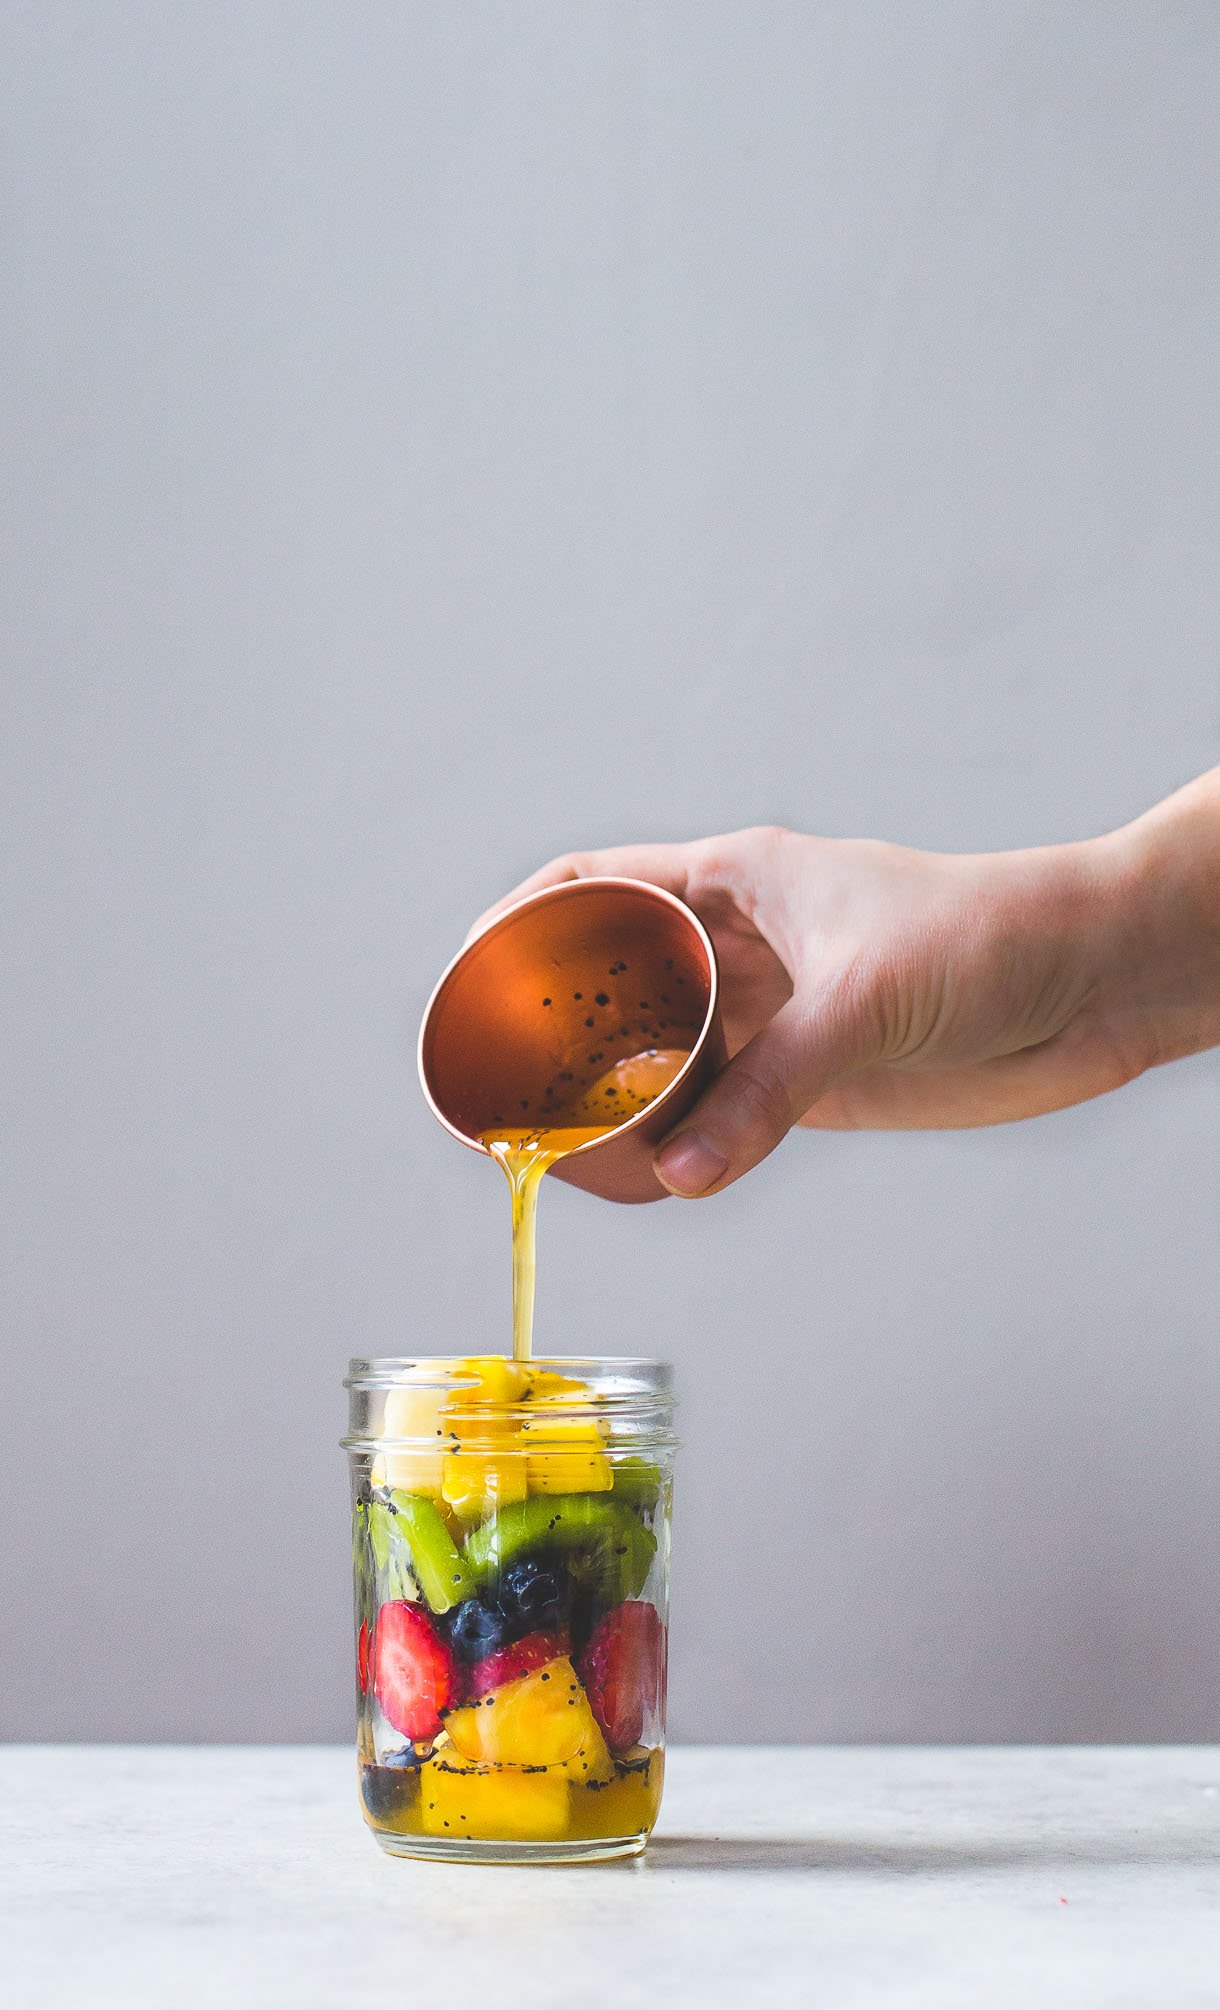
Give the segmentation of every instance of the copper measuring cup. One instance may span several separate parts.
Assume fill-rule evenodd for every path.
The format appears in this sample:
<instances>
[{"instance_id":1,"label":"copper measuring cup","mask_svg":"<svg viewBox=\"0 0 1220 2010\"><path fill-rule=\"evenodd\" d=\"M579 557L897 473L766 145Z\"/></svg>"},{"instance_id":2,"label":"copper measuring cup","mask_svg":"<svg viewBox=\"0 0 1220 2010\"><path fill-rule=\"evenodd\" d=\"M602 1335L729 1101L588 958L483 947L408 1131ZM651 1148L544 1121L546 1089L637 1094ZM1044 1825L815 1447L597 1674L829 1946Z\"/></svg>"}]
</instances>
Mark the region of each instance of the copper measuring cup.
<instances>
[{"instance_id":1,"label":"copper measuring cup","mask_svg":"<svg viewBox=\"0 0 1220 2010\"><path fill-rule=\"evenodd\" d=\"M418 1048L419 1077L432 1111L453 1137L482 1152L481 1133L497 1124L545 1122L546 1107L572 1100L617 1061L651 1047L689 1049L689 1057L671 1084L646 1108L605 1137L585 1144L553 1166L550 1174L607 1199L636 1203L666 1196L650 1165L654 1148L696 1101L728 1058L718 1008L719 978L712 942L699 920L678 898L651 884L617 877L568 881L527 897L499 915L453 959L436 986L424 1013Z\"/></svg>"}]
</instances>

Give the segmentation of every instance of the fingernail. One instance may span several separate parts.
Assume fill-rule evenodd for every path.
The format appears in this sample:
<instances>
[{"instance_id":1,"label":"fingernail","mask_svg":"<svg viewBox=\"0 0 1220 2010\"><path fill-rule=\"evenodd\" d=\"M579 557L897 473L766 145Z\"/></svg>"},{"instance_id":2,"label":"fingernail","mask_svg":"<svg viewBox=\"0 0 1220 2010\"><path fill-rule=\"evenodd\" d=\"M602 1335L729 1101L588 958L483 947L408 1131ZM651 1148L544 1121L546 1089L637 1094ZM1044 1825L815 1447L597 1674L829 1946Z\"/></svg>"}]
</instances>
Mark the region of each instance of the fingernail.
<instances>
[{"instance_id":1,"label":"fingernail","mask_svg":"<svg viewBox=\"0 0 1220 2010\"><path fill-rule=\"evenodd\" d=\"M727 1171L727 1158L698 1131L689 1130L680 1133L665 1145L654 1162L654 1169L664 1185L680 1197L696 1197L708 1191Z\"/></svg>"}]
</instances>

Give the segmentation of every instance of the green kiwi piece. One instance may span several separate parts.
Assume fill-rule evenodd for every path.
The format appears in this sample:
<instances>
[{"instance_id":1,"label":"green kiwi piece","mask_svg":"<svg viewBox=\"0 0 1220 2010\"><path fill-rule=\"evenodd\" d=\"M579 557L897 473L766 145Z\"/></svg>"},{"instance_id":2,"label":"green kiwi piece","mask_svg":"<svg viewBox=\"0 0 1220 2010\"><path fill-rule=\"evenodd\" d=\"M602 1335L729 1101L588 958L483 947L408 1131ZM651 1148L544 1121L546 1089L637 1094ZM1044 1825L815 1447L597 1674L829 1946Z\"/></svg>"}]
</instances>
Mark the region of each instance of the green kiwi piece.
<instances>
[{"instance_id":1,"label":"green kiwi piece","mask_svg":"<svg viewBox=\"0 0 1220 2010\"><path fill-rule=\"evenodd\" d=\"M375 1617L379 1599L416 1601L420 1593L409 1548L398 1529L397 1516L387 1500L373 1499L357 1503L357 1541L354 1545L354 1558L358 1544L357 1582L361 1584L363 1606L362 1615L371 1624Z\"/></svg>"},{"instance_id":2,"label":"green kiwi piece","mask_svg":"<svg viewBox=\"0 0 1220 2010\"><path fill-rule=\"evenodd\" d=\"M393 1489L390 1494L397 1525L406 1537L414 1571L427 1604L434 1613L443 1613L469 1596L474 1588L471 1572L466 1559L456 1545L434 1501L430 1498Z\"/></svg>"},{"instance_id":3,"label":"green kiwi piece","mask_svg":"<svg viewBox=\"0 0 1220 2010\"><path fill-rule=\"evenodd\" d=\"M628 1502L603 1493L580 1495L537 1495L506 1506L466 1538L465 1562L481 1586L529 1549L550 1550L569 1558L581 1577L597 1581L608 1604L636 1597L647 1578L657 1541Z\"/></svg>"},{"instance_id":4,"label":"green kiwi piece","mask_svg":"<svg viewBox=\"0 0 1220 2010\"><path fill-rule=\"evenodd\" d=\"M660 1468L641 1457L633 1455L613 1461L613 1490L616 1497L638 1508L650 1510L656 1506L661 1492L662 1476Z\"/></svg>"}]
</instances>

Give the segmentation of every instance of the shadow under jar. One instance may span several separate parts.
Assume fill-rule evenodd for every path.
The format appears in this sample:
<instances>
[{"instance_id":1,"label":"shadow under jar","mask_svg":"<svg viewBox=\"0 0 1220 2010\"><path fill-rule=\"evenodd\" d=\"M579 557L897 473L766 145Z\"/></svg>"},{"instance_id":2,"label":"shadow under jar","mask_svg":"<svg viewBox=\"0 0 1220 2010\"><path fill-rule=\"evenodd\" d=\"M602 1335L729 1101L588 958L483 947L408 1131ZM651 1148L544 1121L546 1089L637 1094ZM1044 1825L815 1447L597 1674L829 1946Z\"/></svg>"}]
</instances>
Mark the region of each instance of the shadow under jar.
<instances>
[{"instance_id":1,"label":"shadow under jar","mask_svg":"<svg viewBox=\"0 0 1220 2010\"><path fill-rule=\"evenodd\" d=\"M383 1848L393 1854L479 1862L558 1863L596 1860L641 1852L657 1817L663 1776L673 1403L671 1370L649 1361L575 1358L517 1361L487 1358L354 1360L348 1377L356 1640L358 1764L363 1815Z\"/></svg>"}]
</instances>

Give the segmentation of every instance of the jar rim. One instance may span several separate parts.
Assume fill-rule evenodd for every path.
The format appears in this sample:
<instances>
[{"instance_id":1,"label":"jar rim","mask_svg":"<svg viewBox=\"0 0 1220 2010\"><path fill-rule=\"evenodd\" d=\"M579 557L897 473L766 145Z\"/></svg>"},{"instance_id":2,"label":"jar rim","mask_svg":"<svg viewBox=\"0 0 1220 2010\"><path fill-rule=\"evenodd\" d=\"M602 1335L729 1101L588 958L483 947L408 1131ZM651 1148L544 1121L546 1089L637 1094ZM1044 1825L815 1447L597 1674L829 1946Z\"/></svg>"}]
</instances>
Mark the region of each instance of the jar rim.
<instances>
[{"instance_id":1,"label":"jar rim","mask_svg":"<svg viewBox=\"0 0 1220 2010\"><path fill-rule=\"evenodd\" d=\"M522 1367L569 1374L586 1380L612 1379L617 1383L633 1384L640 1394L663 1398L673 1394L673 1364L647 1357L598 1355L534 1355ZM496 1355L444 1356L413 1355L409 1356L351 1357L343 1386L347 1388L376 1387L396 1381L413 1370L436 1370L438 1386L477 1381L476 1376L456 1373L464 1361L497 1359L512 1362L512 1356Z\"/></svg>"},{"instance_id":2,"label":"jar rim","mask_svg":"<svg viewBox=\"0 0 1220 2010\"><path fill-rule=\"evenodd\" d=\"M557 1372L585 1385L568 1396L550 1395L541 1414L525 1395L504 1397L491 1405L498 1421L530 1428L541 1451L543 1424L552 1423L560 1434L571 1421L585 1422L594 1409L622 1449L672 1448L676 1402L672 1365L643 1357L534 1356L529 1365L544 1372ZM383 1398L396 1388L405 1387L444 1396L446 1411L468 1429L486 1418L489 1406L478 1396L479 1375L462 1369L466 1361L506 1360L506 1356L354 1357L343 1386L350 1392L350 1430L341 1442L350 1451L437 1450L435 1436L387 1436L380 1426ZM463 1397L473 1391L468 1408Z\"/></svg>"}]
</instances>

